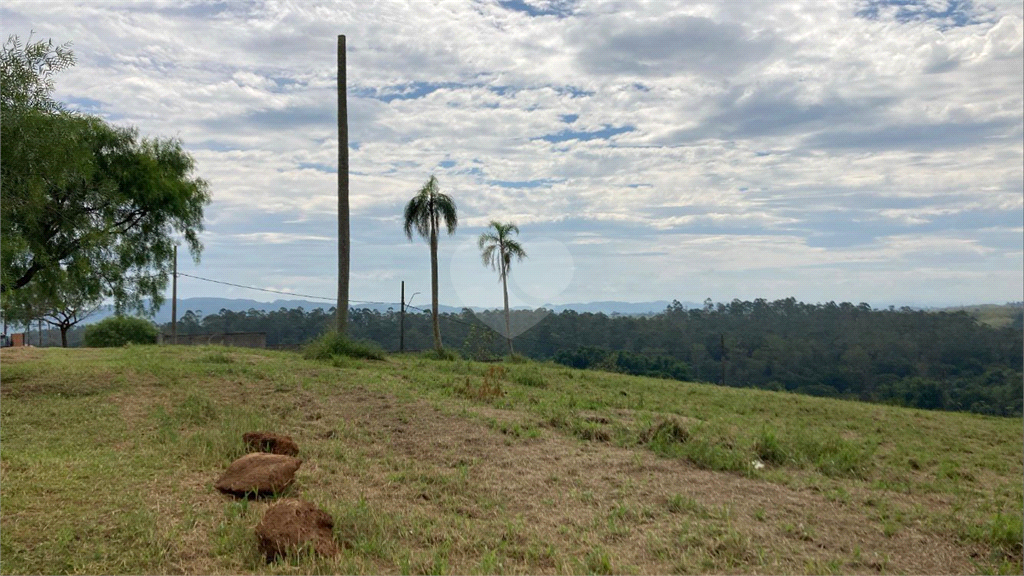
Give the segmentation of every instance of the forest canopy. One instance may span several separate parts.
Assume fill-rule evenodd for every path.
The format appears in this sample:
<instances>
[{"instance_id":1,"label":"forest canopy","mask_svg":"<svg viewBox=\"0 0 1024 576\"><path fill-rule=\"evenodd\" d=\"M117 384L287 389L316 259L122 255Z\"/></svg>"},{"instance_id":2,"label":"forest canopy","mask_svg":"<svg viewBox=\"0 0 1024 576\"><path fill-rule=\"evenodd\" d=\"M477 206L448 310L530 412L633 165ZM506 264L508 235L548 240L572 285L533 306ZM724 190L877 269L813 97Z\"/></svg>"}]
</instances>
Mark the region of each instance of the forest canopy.
<instances>
[{"instance_id":1,"label":"forest canopy","mask_svg":"<svg viewBox=\"0 0 1024 576\"><path fill-rule=\"evenodd\" d=\"M515 338L516 351L531 358L558 362L570 366L689 381L717 383L735 387L750 387L934 409L970 411L983 414L1017 416L1022 414L1022 362L1024 315L1018 308L1011 325L997 328L981 323L967 312L930 312L907 308L874 310L867 304L836 303L808 304L791 299L735 301L687 309L676 301L659 314L643 317L583 313L516 310L511 315L540 322ZM277 311L220 312L203 316L190 311L179 321L178 334L242 331L266 331L268 345L297 345L318 335L329 326L334 310L281 309ZM440 315L450 346L472 360L497 360L507 351L503 337L487 326L504 324L501 310L479 313L466 309L462 313ZM398 350L400 312L381 311L352 310L349 330L352 338L372 340L388 350ZM430 314L407 313L405 319L405 350L425 350L433 346Z\"/></svg>"}]
</instances>

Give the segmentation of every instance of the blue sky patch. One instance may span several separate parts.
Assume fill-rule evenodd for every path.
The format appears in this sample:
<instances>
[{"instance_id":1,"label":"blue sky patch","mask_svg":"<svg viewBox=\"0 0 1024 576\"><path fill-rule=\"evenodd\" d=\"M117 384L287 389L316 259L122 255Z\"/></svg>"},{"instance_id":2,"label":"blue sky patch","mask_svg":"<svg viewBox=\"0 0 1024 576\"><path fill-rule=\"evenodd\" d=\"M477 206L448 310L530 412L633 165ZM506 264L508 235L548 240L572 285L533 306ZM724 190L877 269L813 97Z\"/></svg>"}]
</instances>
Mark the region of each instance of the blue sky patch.
<instances>
[{"instance_id":1,"label":"blue sky patch","mask_svg":"<svg viewBox=\"0 0 1024 576\"><path fill-rule=\"evenodd\" d=\"M551 16L555 16L559 18L564 18L572 15L573 11L569 2L553 0L549 0L545 2L530 2L522 0L499 0L499 5L508 10L525 13L532 17Z\"/></svg>"},{"instance_id":2,"label":"blue sky patch","mask_svg":"<svg viewBox=\"0 0 1024 576\"><path fill-rule=\"evenodd\" d=\"M614 127L606 125L606 127L599 130L589 131L576 131L567 129L555 134L549 134L541 137L538 139L553 143L563 142L571 140L588 141L598 139L608 139L616 135L633 131L637 128L630 126Z\"/></svg>"},{"instance_id":3,"label":"blue sky patch","mask_svg":"<svg viewBox=\"0 0 1024 576\"><path fill-rule=\"evenodd\" d=\"M889 8L895 8L894 18L897 22L904 23L916 21L931 20L938 21L940 29L947 29L953 27L962 27L978 22L972 0L946 0L944 7L940 8L933 7L935 3L924 0L867 0L861 8L855 13L859 17L874 20L880 19L882 9Z\"/></svg>"},{"instance_id":4,"label":"blue sky patch","mask_svg":"<svg viewBox=\"0 0 1024 576\"><path fill-rule=\"evenodd\" d=\"M312 169L323 172L328 173L337 173L337 167L320 163L315 163L301 162L297 164L299 169Z\"/></svg>"},{"instance_id":5,"label":"blue sky patch","mask_svg":"<svg viewBox=\"0 0 1024 576\"><path fill-rule=\"evenodd\" d=\"M558 182L558 180L552 179L535 179L537 180L515 181L491 180L487 183L505 188L537 188L550 186L552 184Z\"/></svg>"},{"instance_id":6,"label":"blue sky patch","mask_svg":"<svg viewBox=\"0 0 1024 576\"><path fill-rule=\"evenodd\" d=\"M71 108L92 114L96 114L100 112L104 106L103 102L98 100L86 97L70 97L66 99L66 103L70 105Z\"/></svg>"},{"instance_id":7,"label":"blue sky patch","mask_svg":"<svg viewBox=\"0 0 1024 576\"><path fill-rule=\"evenodd\" d=\"M362 88L351 89L349 93L357 97L370 98L389 103L395 100L407 100L421 98L441 89L462 88L464 84L453 82L434 83L417 81L404 84L393 85L378 89Z\"/></svg>"}]
</instances>

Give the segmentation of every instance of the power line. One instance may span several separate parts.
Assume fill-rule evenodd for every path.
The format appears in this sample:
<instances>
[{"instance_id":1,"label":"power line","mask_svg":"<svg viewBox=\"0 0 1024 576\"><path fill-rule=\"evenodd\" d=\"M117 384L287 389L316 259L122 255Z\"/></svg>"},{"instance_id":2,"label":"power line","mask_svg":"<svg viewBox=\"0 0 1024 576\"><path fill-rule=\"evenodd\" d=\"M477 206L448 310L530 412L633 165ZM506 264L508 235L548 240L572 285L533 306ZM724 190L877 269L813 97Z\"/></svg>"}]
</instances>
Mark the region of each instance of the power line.
<instances>
[{"instance_id":1,"label":"power line","mask_svg":"<svg viewBox=\"0 0 1024 576\"><path fill-rule=\"evenodd\" d=\"M261 288L222 281L191 275L186 273L178 272L178 276L184 276L195 279L208 282L257 291L308 298L336 302L337 298L331 298L285 291ZM349 303L368 304L393 305L399 304L392 302L386 302L350 300Z\"/></svg>"},{"instance_id":2,"label":"power line","mask_svg":"<svg viewBox=\"0 0 1024 576\"><path fill-rule=\"evenodd\" d=\"M257 291L309 298L337 302L337 298L328 298L312 295L295 293L277 290L254 287L222 281L191 275L186 273L178 272L178 276L183 276L203 281L224 285Z\"/></svg>"},{"instance_id":3,"label":"power line","mask_svg":"<svg viewBox=\"0 0 1024 576\"><path fill-rule=\"evenodd\" d=\"M179 276L183 276L203 281L240 288L264 292L336 302L336 298L330 298L312 295L277 290L261 288L222 281L193 275L181 272L177 272ZM475 325L461 320L453 314L448 314L442 317L449 321L471 327L475 327ZM393 306L401 303L372 301L350 300L349 303L364 304L375 304ZM541 344L546 344L546 342L520 334L512 339L525 340ZM416 310L422 313L431 313L432 311L406 304L405 308Z\"/></svg>"}]
</instances>

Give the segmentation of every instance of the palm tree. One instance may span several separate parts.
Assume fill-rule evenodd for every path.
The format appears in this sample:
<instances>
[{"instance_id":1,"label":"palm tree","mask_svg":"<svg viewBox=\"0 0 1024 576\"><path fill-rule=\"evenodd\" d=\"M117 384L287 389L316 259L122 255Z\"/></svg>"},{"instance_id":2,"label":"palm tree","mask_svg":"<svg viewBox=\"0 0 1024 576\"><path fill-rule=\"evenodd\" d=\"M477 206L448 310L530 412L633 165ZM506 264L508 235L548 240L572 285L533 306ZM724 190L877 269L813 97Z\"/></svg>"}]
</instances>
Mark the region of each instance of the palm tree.
<instances>
[{"instance_id":1,"label":"palm tree","mask_svg":"<svg viewBox=\"0 0 1024 576\"><path fill-rule=\"evenodd\" d=\"M456 203L451 197L440 192L436 177L432 174L430 179L406 205L404 215L404 232L411 241L414 228L418 234L430 242L431 264L432 313L435 348L439 354L443 351L438 321L438 231L442 218L450 236L455 233L458 221Z\"/></svg>"},{"instance_id":2,"label":"palm tree","mask_svg":"<svg viewBox=\"0 0 1024 576\"><path fill-rule=\"evenodd\" d=\"M507 279L513 257L520 261L528 255L519 243L511 237L512 232L519 235L519 229L514 223L510 222L503 224L496 221L491 221L488 231L481 234L477 243L482 252L482 261L485 266L489 266L498 271L503 287L506 333L510 354L514 354L510 326L510 316L507 283Z\"/></svg>"}]
</instances>

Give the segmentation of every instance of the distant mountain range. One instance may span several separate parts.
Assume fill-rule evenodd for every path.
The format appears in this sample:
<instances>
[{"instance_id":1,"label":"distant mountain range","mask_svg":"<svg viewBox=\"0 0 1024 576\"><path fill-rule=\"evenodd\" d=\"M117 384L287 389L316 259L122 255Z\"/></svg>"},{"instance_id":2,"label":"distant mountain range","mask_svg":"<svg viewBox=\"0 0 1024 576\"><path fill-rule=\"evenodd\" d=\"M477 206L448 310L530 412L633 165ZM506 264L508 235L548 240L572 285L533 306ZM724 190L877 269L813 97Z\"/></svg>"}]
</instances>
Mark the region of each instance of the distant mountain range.
<instances>
[{"instance_id":1,"label":"distant mountain range","mask_svg":"<svg viewBox=\"0 0 1024 576\"><path fill-rule=\"evenodd\" d=\"M238 312L251 310L276 311L282 308L289 309L302 308L307 311L319 308L326 310L332 307L334 303L303 300L276 300L272 302L260 302L255 300L206 297L179 299L177 306L178 318L190 310L199 315L215 314L223 310ZM603 313L609 315L644 315L662 312L671 302L660 300L648 302L638 302L604 301L584 303L554 304L546 304L542 307L558 313L567 310L573 310L580 313ZM152 320L162 324L171 321L171 302L165 301ZM390 308L399 309L398 302L391 304L353 304L353 308L365 308L385 313ZM87 323L96 322L113 314L113 308L107 306L88 319ZM438 310L443 313L460 313L464 308L440 305ZM700 307L699 303L683 302L684 307ZM468 307L474 311L481 311L495 308L477 307ZM430 306L418 304L417 308L426 309Z\"/></svg>"}]
</instances>

